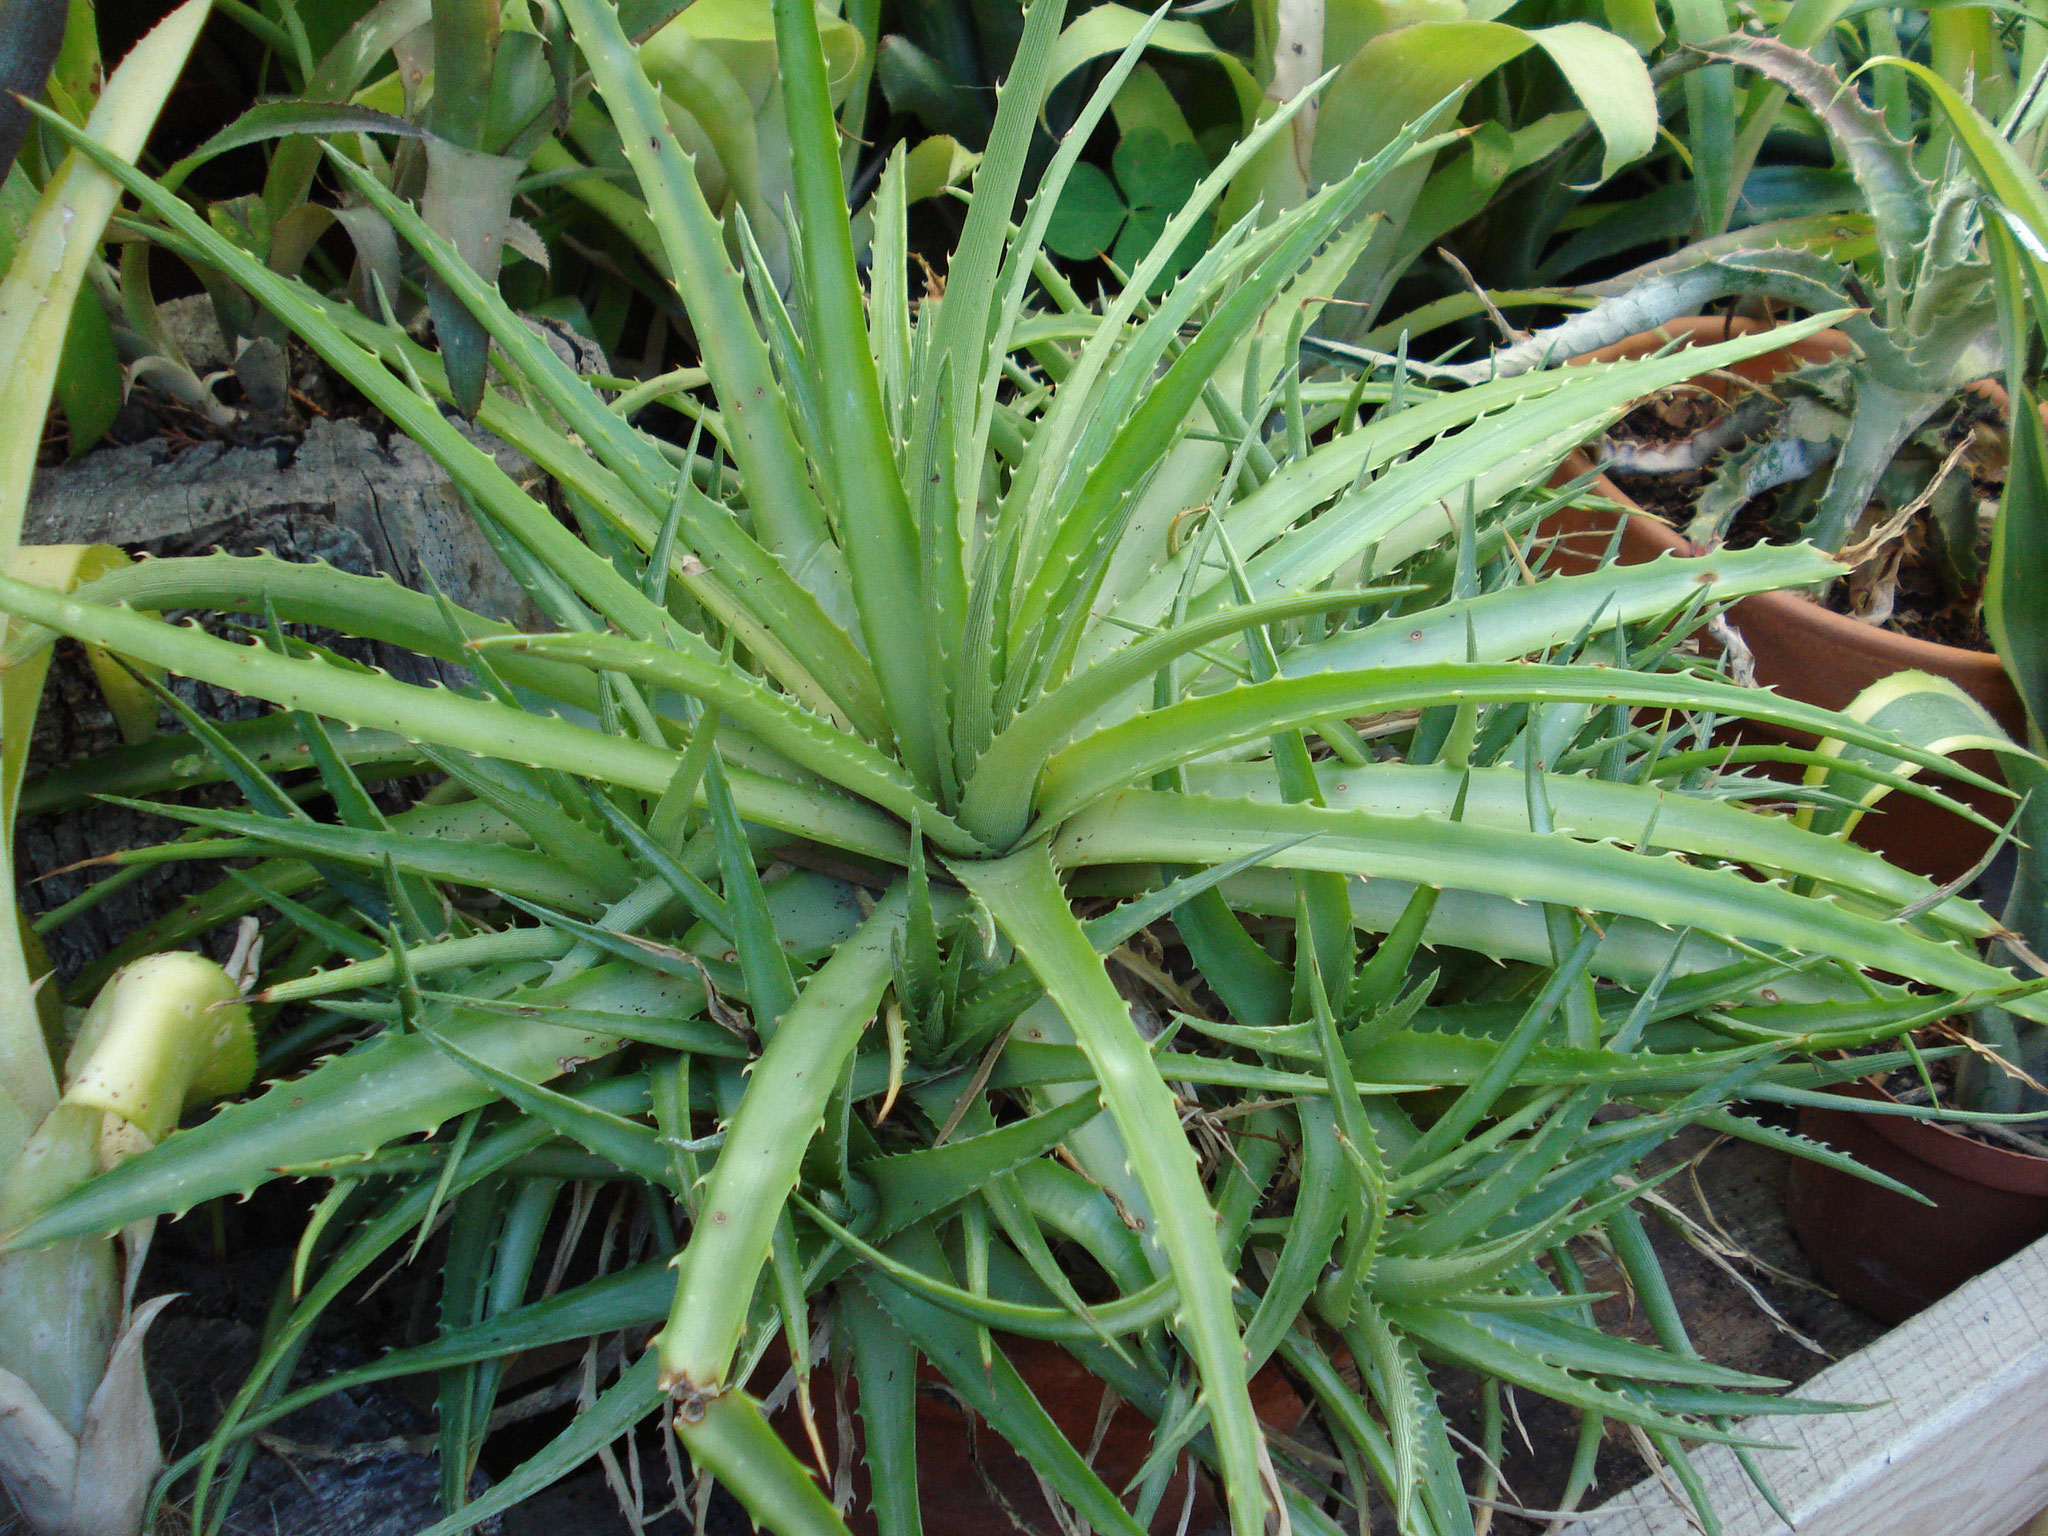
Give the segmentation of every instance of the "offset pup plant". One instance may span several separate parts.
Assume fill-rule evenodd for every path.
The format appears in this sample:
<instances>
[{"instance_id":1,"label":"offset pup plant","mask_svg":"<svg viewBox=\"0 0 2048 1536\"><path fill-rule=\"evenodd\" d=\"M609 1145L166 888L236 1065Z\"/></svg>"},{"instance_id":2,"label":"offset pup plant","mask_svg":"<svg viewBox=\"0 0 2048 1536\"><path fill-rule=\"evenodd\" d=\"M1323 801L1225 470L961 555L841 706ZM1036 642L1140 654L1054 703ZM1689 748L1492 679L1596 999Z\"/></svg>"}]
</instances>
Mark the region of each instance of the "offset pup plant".
<instances>
[{"instance_id":1,"label":"offset pup plant","mask_svg":"<svg viewBox=\"0 0 2048 1536\"><path fill-rule=\"evenodd\" d=\"M144 1336L171 1296L133 1305L133 1291L149 1242L146 1222L119 1235L90 1234L0 1259L0 1479L30 1529L55 1536L132 1536L162 1461L154 1410L143 1372ZM130 964L105 986L79 1025L65 1065L63 1093L12 1155L0 1194L0 1220L12 1222L51 1203L125 1156L152 1145L174 1127L187 1104L243 1091L254 1073L254 1041L238 983L220 965L195 953L167 952Z\"/></svg>"},{"instance_id":2,"label":"offset pup plant","mask_svg":"<svg viewBox=\"0 0 2048 1536\"><path fill-rule=\"evenodd\" d=\"M183 253L242 285L429 451L558 630L524 635L385 581L228 556L150 562L61 596L0 580L15 665L59 634L274 702L292 715L202 734L205 753L144 750L75 779L131 795L225 774L249 796L246 812L161 807L205 836L146 856L268 857L154 942L268 906L280 955L250 1006L323 1005L265 1042L269 1070L369 1025L370 1037L22 1218L3 1239L21 1253L296 1173L330 1177L254 1376L206 1453L194 1522L214 1529L250 1433L276 1413L312 1321L383 1251L449 1217L442 1337L382 1369L440 1369L446 1533L506 1507L664 1409L686 1454L780 1533L841 1533L841 1512L767 1424L755 1371L778 1339L798 1363L837 1349L858 1382L877 1523L893 1536L919 1530L912 1368L921 1354L1095 1527L1134 1536L1187 1457L1213 1471L1240 1536L1275 1512L1321 1533L1383 1489L1409 1532L1464 1536L1472 1516L1425 1358L1559 1398L1583 1414L1581 1489L1608 1419L1637 1424L1685 1476L1681 1437L1724 1440L1757 1382L1697 1361L1667 1300L1656 1350L1601 1335L1565 1244L1600 1226L1643 1295L1661 1298L1628 1171L1681 1124L1784 1142L1730 1107L1741 1097L1800 1102L1841 1073L1808 1053L1884 1041L1939 1008L1995 997L2030 1019L2048 1008L1973 951L1993 919L1837 839L1741 808L1760 786L1714 777L1714 718L1740 712L1941 769L1945 759L1883 731L1721 681L1684 643L1716 601L1825 575L1824 555L1768 548L1525 583L1555 463L1643 395L1772 344L1746 339L1679 357L1502 379L1457 392L1302 380L1300 336L1372 231L1354 215L1385 178L1441 147L1431 116L1273 222L1237 221L1154 302L1164 264L1307 96L1278 111L1206 178L1120 290L1087 307L1039 257L1046 223L1083 145L1146 42L1135 38L1011 225L1063 8L1033 5L942 294L910 303L901 157L877 188L872 285L859 282L816 15L800 0L775 7L792 149L796 288L787 304L750 240L741 274L634 48L600 0L567 0L567 20L637 176L710 380L687 448L637 431L556 357L413 210L342 159L336 172L397 229L492 338L496 373L477 418L550 476L573 530L446 419L447 371L411 338L264 269L149 178L99 155ZM463 1504L508 1354L654 1323L659 1337L530 1468ZM1056 1432L996 1333L1058 1340L1158 1427L1132 1507ZM593 1176L626 1192L643 1261L539 1302L526 1296L561 1181ZM471 664L470 693L414 689L291 639L305 621ZM1343 1473L1262 1432L1247 1378L1275 1356L1307 1387ZM434 802L387 820L361 790L370 765L446 773ZM258 616L245 645L140 616L187 607ZM1163 969L1129 944L1170 912L1181 949ZM1052 1240L1081 1243L1109 1283L1082 1296ZM279 774L313 766L334 820L314 820ZM1117 954L1167 1005L1135 1009L1104 962ZM1651 1113L1596 1125L1610 1100ZM1084 922L1079 900L1132 898Z\"/></svg>"}]
</instances>

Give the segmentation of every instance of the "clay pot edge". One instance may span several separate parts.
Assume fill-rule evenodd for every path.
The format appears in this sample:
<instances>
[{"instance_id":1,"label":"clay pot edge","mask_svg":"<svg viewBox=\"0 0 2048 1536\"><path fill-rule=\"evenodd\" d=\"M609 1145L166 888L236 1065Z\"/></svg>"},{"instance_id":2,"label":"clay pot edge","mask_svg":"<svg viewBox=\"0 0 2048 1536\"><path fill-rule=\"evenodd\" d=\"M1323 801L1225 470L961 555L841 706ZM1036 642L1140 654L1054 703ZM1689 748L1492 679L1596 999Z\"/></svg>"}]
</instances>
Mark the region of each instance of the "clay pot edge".
<instances>
[{"instance_id":1,"label":"clay pot edge","mask_svg":"<svg viewBox=\"0 0 2048 1536\"><path fill-rule=\"evenodd\" d=\"M1904 1153L1960 1179L2016 1194L2048 1197L2048 1155L2039 1156L1987 1145L1939 1122L1888 1114L1863 1114L1860 1119L1868 1129ZM1863 1078L1831 1090L1839 1096L1895 1104L1900 1102L1873 1079Z\"/></svg>"}]
</instances>

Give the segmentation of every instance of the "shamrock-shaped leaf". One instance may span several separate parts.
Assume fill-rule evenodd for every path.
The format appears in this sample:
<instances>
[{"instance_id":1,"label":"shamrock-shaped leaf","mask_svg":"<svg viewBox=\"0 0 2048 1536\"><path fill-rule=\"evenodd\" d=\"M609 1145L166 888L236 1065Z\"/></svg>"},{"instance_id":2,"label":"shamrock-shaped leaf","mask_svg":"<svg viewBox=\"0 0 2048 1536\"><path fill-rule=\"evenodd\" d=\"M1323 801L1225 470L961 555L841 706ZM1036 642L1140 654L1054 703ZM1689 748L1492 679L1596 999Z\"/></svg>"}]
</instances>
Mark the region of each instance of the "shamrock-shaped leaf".
<instances>
[{"instance_id":1,"label":"shamrock-shaped leaf","mask_svg":"<svg viewBox=\"0 0 2048 1536\"><path fill-rule=\"evenodd\" d=\"M1104 254L1113 246L1130 210L1109 176L1093 164L1082 162L1073 167L1047 227L1046 244L1057 254L1070 260L1085 260Z\"/></svg>"},{"instance_id":2,"label":"shamrock-shaped leaf","mask_svg":"<svg viewBox=\"0 0 2048 1536\"><path fill-rule=\"evenodd\" d=\"M1148 127L1121 138L1111 159L1115 180L1094 165L1077 164L1063 190L1047 232L1047 245L1058 255L1076 261L1106 255L1122 270L1129 273L1153 249L1173 215L1179 211L1210 168L1206 157L1196 143L1170 140L1165 133ZM1167 264L1160 281L1162 285L1189 269L1207 245L1208 229L1199 223Z\"/></svg>"}]
</instances>

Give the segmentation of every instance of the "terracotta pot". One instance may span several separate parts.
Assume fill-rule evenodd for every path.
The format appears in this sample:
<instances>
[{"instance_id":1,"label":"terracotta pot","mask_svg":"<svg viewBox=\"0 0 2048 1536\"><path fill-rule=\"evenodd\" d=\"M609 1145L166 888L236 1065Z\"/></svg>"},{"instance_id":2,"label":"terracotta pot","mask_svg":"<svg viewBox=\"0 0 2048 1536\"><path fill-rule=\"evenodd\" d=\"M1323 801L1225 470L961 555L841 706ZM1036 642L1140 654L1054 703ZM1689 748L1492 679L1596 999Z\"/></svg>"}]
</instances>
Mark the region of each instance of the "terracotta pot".
<instances>
[{"instance_id":1,"label":"terracotta pot","mask_svg":"<svg viewBox=\"0 0 2048 1536\"><path fill-rule=\"evenodd\" d=\"M2048 1233L2048 1159L1988 1145L1943 1126L1897 1116L1808 1108L1799 1115L1799 1132L1852 1155L1864 1165L1899 1180L1937 1202L1931 1207L1808 1160L1794 1162L1787 1197L1788 1221L1826 1282L1849 1301L1887 1322L1900 1322ZM1873 1101L1890 1097L1873 1082L1864 1081L1837 1091Z\"/></svg>"},{"instance_id":2,"label":"terracotta pot","mask_svg":"<svg viewBox=\"0 0 2048 1536\"><path fill-rule=\"evenodd\" d=\"M1757 682L1791 698L1827 708L1841 709L1872 684L1900 670L1920 670L1950 679L1985 707L2016 740L2025 740L2024 707L1996 655L1916 639L1830 611L1796 592L1780 591L1748 597L1731 606L1727 617L1754 655ZM1990 845L1990 832L1913 796L1893 794L1860 821L1854 839L1902 866L1944 884L1972 869ZM1689 345L1713 343L1761 329L1756 321L1692 318L1670 322L1664 333L1640 333L1576 361L1615 361L1649 355L1679 337ZM1646 513L1603 477L1599 493L1629 508L1618 559L1636 564L1669 552L1698 553L1694 546L1662 519ZM1553 521L1546 531L1565 536L1554 565L1565 571L1589 569L1597 562L1613 529L1612 516L1576 510ZM1842 356L1850 345L1838 332L1825 332L1738 365L1733 372L1761 383L1807 362ZM1991 793L1950 787L1950 793L1996 821L2010 814L2011 802ZM1738 727L1741 740L1812 746L1812 737L1793 736L1750 722ZM1975 771L1996 777L1996 762L1987 754L1963 754L1958 761ZM1589 461L1575 454L1561 473L1583 473ZM1724 394L1732 385L1706 377L1701 386Z\"/></svg>"},{"instance_id":3,"label":"terracotta pot","mask_svg":"<svg viewBox=\"0 0 2048 1536\"><path fill-rule=\"evenodd\" d=\"M974 1418L928 1363L920 1363L917 1400L917 1466L923 1527L932 1536L989 1536L1018 1529L1012 1513L1030 1527L1053 1529L1042 1490L1033 1469L990 1426ZM1085 1455L1095 1440L1104 1387L1073 1355L1045 1341L1002 1335L996 1342L1070 1443ZM1153 1424L1138 1410L1119 1403L1092 1462L1106 1484L1119 1490L1137 1473L1151 1449ZM1280 1433L1292 1433L1307 1410L1282 1375L1270 1366L1252 1380L1253 1405L1262 1422ZM815 1410L828 1455L837 1458L837 1412L832 1374L823 1368L812 1377ZM1180 1527L1190 1462L1183 1458L1152 1527L1156 1536L1168 1536ZM870 1536L875 1531L865 1467L854 1457L854 1505L846 1520L856 1536ZM1212 1479L1199 1473L1189 1530L1201 1531L1224 1518ZM775 1427L792 1450L807 1467L815 1458L792 1405L775 1416ZM783 1374L782 1363L770 1361L753 1385L764 1392ZM858 1436L857 1389L847 1383L847 1417Z\"/></svg>"}]
</instances>

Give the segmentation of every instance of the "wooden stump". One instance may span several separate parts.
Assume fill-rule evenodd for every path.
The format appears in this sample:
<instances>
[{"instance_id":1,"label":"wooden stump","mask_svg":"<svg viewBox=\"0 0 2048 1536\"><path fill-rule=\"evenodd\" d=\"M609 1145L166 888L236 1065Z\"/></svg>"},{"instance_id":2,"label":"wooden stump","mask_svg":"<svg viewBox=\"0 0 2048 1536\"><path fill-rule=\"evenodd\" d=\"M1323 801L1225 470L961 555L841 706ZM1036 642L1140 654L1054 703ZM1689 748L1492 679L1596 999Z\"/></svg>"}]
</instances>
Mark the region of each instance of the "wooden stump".
<instances>
[{"instance_id":1,"label":"wooden stump","mask_svg":"<svg viewBox=\"0 0 2048 1536\"><path fill-rule=\"evenodd\" d=\"M291 561L321 561L353 574L385 573L417 591L437 586L456 604L524 625L536 622L526 598L446 486L442 472L420 448L399 435L381 436L360 421L318 419L302 434L245 445L210 443L179 449L161 440L103 450L37 475L25 523L25 544L110 543L149 556L270 553ZM51 875L80 861L174 837L180 829L168 820L103 805L23 818L16 834L22 905L33 916L73 898L104 870ZM60 641L31 750L29 778L117 747L120 735L76 644ZM167 865L45 936L60 978L66 978L215 876L205 865ZM345 641L327 631L293 630L412 683L465 681L464 670L384 647ZM205 717L226 721L249 718L268 707L207 685L175 679L174 690ZM232 788L191 791L194 803L237 804ZM525 461L478 434L504 468L519 474Z\"/></svg>"}]
</instances>

